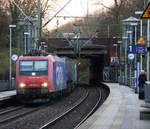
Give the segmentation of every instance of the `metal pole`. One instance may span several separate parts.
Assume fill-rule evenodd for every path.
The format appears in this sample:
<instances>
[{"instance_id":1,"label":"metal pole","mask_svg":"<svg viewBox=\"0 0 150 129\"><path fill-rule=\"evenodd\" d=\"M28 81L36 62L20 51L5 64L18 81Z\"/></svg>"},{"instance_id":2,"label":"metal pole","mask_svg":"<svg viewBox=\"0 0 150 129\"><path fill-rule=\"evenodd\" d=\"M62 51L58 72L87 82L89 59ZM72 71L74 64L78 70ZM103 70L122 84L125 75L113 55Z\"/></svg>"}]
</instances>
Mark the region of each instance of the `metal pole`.
<instances>
[{"instance_id":1,"label":"metal pole","mask_svg":"<svg viewBox=\"0 0 150 129\"><path fill-rule=\"evenodd\" d=\"M29 50L28 39L28 35L30 35L30 33L28 32L24 32L24 54L26 54Z\"/></svg>"},{"instance_id":2,"label":"metal pole","mask_svg":"<svg viewBox=\"0 0 150 129\"><path fill-rule=\"evenodd\" d=\"M87 0L87 22L88 20L89 8L89 0Z\"/></svg>"},{"instance_id":3,"label":"metal pole","mask_svg":"<svg viewBox=\"0 0 150 129\"><path fill-rule=\"evenodd\" d=\"M24 52L26 55L26 34L25 37L25 45L24 43L25 50L24 48L25 51Z\"/></svg>"},{"instance_id":4,"label":"metal pole","mask_svg":"<svg viewBox=\"0 0 150 129\"><path fill-rule=\"evenodd\" d=\"M150 29L149 31L150 25L150 20L148 20L147 23L147 47L149 47L150 45L150 36L149 38ZM150 56L149 58L150 54L148 51L147 53L147 80L149 81L150 78L149 73L150 72L149 70L150 66L149 68L149 64L150 58L149 60Z\"/></svg>"},{"instance_id":5,"label":"metal pole","mask_svg":"<svg viewBox=\"0 0 150 129\"><path fill-rule=\"evenodd\" d=\"M137 77L138 79L138 75L137 64L137 55L135 53L135 63L136 67L135 72L135 87L137 87L138 81ZM137 39L137 25L135 25L135 41L134 45L136 45Z\"/></svg>"},{"instance_id":6,"label":"metal pole","mask_svg":"<svg viewBox=\"0 0 150 129\"><path fill-rule=\"evenodd\" d=\"M41 17L41 0L37 0L36 12L36 16L37 24L35 28L35 36L36 46L35 44L36 48L39 47L39 40L41 36L41 24L42 26L41 20L42 22Z\"/></svg>"},{"instance_id":7,"label":"metal pole","mask_svg":"<svg viewBox=\"0 0 150 129\"><path fill-rule=\"evenodd\" d=\"M37 7L37 14L38 18L37 16L37 23L38 21L37 26L37 37L38 39L41 35L41 2L42 1L38 0Z\"/></svg>"},{"instance_id":8,"label":"metal pole","mask_svg":"<svg viewBox=\"0 0 150 129\"><path fill-rule=\"evenodd\" d=\"M77 37L78 49L78 56L80 59L80 47L79 40L80 34L78 32Z\"/></svg>"},{"instance_id":9,"label":"metal pole","mask_svg":"<svg viewBox=\"0 0 150 129\"><path fill-rule=\"evenodd\" d=\"M131 82L132 72L132 65L131 67L132 64L130 60L129 69L129 73L127 69L128 69L126 64L126 72L127 76L126 74L127 78L127 85L131 86ZM129 39L129 44L132 45L132 31L131 30L127 31L127 32ZM129 46L126 46L126 50L127 48ZM128 79L129 77L129 82L128 84ZM126 52L127 54L127 49ZM127 55L126 54L126 56L127 56ZM127 59L126 60L127 62ZM128 75L129 75L130 76L128 76Z\"/></svg>"},{"instance_id":10,"label":"metal pole","mask_svg":"<svg viewBox=\"0 0 150 129\"><path fill-rule=\"evenodd\" d=\"M122 54L121 55L122 48L121 50L122 41L118 41L119 45L119 62L121 62ZM121 63L119 69L120 71L119 72L120 82L118 83L123 83L122 80L123 80L122 77L123 75L122 74Z\"/></svg>"},{"instance_id":11,"label":"metal pole","mask_svg":"<svg viewBox=\"0 0 150 129\"><path fill-rule=\"evenodd\" d=\"M108 34L108 38L110 38L110 25L107 26Z\"/></svg>"},{"instance_id":12,"label":"metal pole","mask_svg":"<svg viewBox=\"0 0 150 129\"><path fill-rule=\"evenodd\" d=\"M118 82L118 66L116 66L116 82ZM117 50L118 48L118 44L116 44L116 60L118 60L118 54Z\"/></svg>"},{"instance_id":13,"label":"metal pole","mask_svg":"<svg viewBox=\"0 0 150 129\"><path fill-rule=\"evenodd\" d=\"M141 19L140 22L140 34L141 38L143 34L142 25L143 23Z\"/></svg>"},{"instance_id":14,"label":"metal pole","mask_svg":"<svg viewBox=\"0 0 150 129\"><path fill-rule=\"evenodd\" d=\"M12 76L11 73L12 69L11 64L12 63L11 60L11 51L12 47L11 49L12 43L12 37L11 39L12 33L12 28L10 26L10 44L9 57L9 84L11 89L11 80Z\"/></svg>"},{"instance_id":15,"label":"metal pole","mask_svg":"<svg viewBox=\"0 0 150 129\"><path fill-rule=\"evenodd\" d=\"M127 40L125 40L125 84L126 86L128 81L127 78Z\"/></svg>"},{"instance_id":16,"label":"metal pole","mask_svg":"<svg viewBox=\"0 0 150 129\"><path fill-rule=\"evenodd\" d=\"M132 62L130 62L130 86L132 86ZM130 33L130 45L132 45L132 33Z\"/></svg>"},{"instance_id":17,"label":"metal pole","mask_svg":"<svg viewBox=\"0 0 150 129\"><path fill-rule=\"evenodd\" d=\"M143 68L143 65L142 67L143 63L142 54L140 54L140 72ZM140 37L142 37L143 33L142 26L143 22L142 24L142 20L140 20Z\"/></svg>"},{"instance_id":18,"label":"metal pole","mask_svg":"<svg viewBox=\"0 0 150 129\"><path fill-rule=\"evenodd\" d=\"M12 68L11 63L12 65L11 59L12 51L11 53L12 45L12 28L15 28L17 26L15 25L9 25L10 35L10 44L9 57L9 79L10 89L11 87L12 79L11 81L12 77Z\"/></svg>"},{"instance_id":19,"label":"metal pole","mask_svg":"<svg viewBox=\"0 0 150 129\"><path fill-rule=\"evenodd\" d=\"M118 56L117 50L118 44L113 44L113 46L115 49L115 63L118 59L117 60ZM115 81L118 82L118 76L117 78L118 74L118 70L117 67L119 66L115 66Z\"/></svg>"}]
</instances>

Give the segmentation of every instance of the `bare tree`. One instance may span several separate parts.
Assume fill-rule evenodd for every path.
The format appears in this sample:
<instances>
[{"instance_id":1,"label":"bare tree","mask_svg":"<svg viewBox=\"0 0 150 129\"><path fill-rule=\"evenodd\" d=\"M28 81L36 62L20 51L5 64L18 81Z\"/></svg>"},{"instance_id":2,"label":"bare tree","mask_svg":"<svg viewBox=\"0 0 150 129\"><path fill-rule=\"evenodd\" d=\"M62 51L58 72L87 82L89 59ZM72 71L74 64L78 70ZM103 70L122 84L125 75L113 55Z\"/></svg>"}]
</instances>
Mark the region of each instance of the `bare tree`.
<instances>
[{"instance_id":1,"label":"bare tree","mask_svg":"<svg viewBox=\"0 0 150 129\"><path fill-rule=\"evenodd\" d=\"M107 8L108 12L107 10L107 14L105 18L108 19L110 19L108 20L113 22L111 23L116 23L116 24L120 23L121 20L130 16L134 16L134 12L137 10L139 10L143 9L144 4L144 0L114 0L114 5L112 7L108 7L102 3L98 3L101 5L106 8Z\"/></svg>"},{"instance_id":2,"label":"bare tree","mask_svg":"<svg viewBox=\"0 0 150 129\"><path fill-rule=\"evenodd\" d=\"M38 5L38 4L37 0L9 0L10 10L12 18L12 21L16 21L16 19L21 19L27 17L25 16L30 16L34 18L35 18L37 14L38 6L41 6L40 7L40 11L41 19L44 19L48 9L50 8L49 0L40 0L40 5Z\"/></svg>"},{"instance_id":3,"label":"bare tree","mask_svg":"<svg viewBox=\"0 0 150 129\"><path fill-rule=\"evenodd\" d=\"M8 3L4 0L0 0L0 4L1 2L0 7L0 45L3 50L3 46L5 49L7 45L7 40L8 42L7 37L7 30L9 22L9 16Z\"/></svg>"}]
</instances>

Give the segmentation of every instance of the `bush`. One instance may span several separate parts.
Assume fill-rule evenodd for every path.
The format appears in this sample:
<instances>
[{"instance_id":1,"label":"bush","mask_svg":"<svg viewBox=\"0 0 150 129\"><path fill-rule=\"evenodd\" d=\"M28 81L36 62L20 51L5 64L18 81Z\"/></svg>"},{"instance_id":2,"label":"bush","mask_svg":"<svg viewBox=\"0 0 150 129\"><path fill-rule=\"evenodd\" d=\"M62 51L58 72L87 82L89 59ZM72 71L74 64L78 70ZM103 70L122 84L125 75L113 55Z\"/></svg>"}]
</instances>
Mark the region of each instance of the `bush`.
<instances>
[{"instance_id":1,"label":"bush","mask_svg":"<svg viewBox=\"0 0 150 129\"><path fill-rule=\"evenodd\" d=\"M7 49L3 50L5 49L1 50L0 57L0 80L8 80L9 78L9 50ZM15 61L12 61L12 76L15 77L16 65ZM12 54L16 54L19 55L20 51L16 48L13 48L12 50Z\"/></svg>"}]
</instances>

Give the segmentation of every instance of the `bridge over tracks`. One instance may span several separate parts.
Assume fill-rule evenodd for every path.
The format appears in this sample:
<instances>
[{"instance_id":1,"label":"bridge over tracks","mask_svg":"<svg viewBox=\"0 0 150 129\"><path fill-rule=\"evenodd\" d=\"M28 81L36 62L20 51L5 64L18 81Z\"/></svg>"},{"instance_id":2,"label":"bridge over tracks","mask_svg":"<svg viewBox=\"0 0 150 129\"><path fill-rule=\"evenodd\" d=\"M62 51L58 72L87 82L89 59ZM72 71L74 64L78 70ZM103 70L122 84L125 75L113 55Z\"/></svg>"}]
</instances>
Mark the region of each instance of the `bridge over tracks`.
<instances>
[{"instance_id":1,"label":"bridge over tracks","mask_svg":"<svg viewBox=\"0 0 150 129\"><path fill-rule=\"evenodd\" d=\"M97 81L102 80L103 76L102 78L103 70L104 66L109 66L111 57L115 57L115 56L119 55L119 44L117 47L113 45L116 44L117 44L118 39L116 38L96 38L92 39L49 39L49 42L54 44L56 48L52 48L53 52L60 56L65 56L73 58L77 58L88 59L90 60L90 67L89 65L90 73L90 81L93 82Z\"/></svg>"}]
</instances>

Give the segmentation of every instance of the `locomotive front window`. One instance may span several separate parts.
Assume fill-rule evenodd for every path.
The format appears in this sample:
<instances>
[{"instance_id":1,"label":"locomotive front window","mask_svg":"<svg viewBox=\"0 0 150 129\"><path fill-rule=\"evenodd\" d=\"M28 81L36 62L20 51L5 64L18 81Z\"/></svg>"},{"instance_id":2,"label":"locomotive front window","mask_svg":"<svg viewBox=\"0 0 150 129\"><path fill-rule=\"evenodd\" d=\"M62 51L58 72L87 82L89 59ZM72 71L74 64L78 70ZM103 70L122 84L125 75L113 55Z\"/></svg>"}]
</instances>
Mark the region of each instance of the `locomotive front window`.
<instances>
[{"instance_id":1,"label":"locomotive front window","mask_svg":"<svg viewBox=\"0 0 150 129\"><path fill-rule=\"evenodd\" d=\"M20 61L20 71L33 71L33 61Z\"/></svg>"},{"instance_id":2,"label":"locomotive front window","mask_svg":"<svg viewBox=\"0 0 150 129\"><path fill-rule=\"evenodd\" d=\"M35 61L34 66L34 70L37 71L43 71L47 70L47 61Z\"/></svg>"},{"instance_id":3,"label":"locomotive front window","mask_svg":"<svg viewBox=\"0 0 150 129\"><path fill-rule=\"evenodd\" d=\"M46 60L27 60L29 61L25 60L24 61L20 61L20 75L32 75L33 71L35 74L36 75L47 75L48 73L48 61Z\"/></svg>"}]
</instances>

